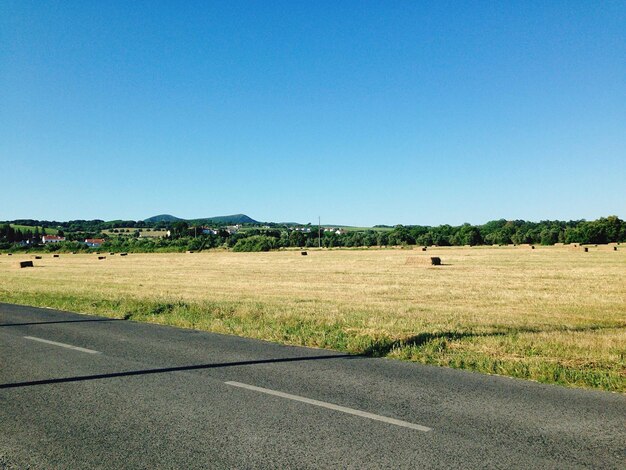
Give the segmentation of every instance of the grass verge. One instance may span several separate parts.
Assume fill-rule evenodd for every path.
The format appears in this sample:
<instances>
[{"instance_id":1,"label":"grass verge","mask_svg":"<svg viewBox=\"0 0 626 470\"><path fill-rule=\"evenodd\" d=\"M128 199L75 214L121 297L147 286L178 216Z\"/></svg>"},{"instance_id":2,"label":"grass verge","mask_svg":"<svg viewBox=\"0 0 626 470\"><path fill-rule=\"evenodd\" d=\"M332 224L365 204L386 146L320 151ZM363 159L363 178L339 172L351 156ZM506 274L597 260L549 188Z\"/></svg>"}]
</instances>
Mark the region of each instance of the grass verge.
<instances>
[{"instance_id":1,"label":"grass verge","mask_svg":"<svg viewBox=\"0 0 626 470\"><path fill-rule=\"evenodd\" d=\"M547 383L595 388L622 393L626 393L626 351L620 350L626 325L621 322L598 322L581 326L482 326L459 328L452 331L430 329L411 335L369 331L355 326L364 321L363 317L339 316L335 321L308 316L282 315L278 306L249 300L237 301L187 301L182 299L156 300L129 298L110 299L96 295L84 295L35 292L16 293L0 289L0 300L4 302L65 310L242 336L288 344L323 348L375 357L387 357L423 363L532 380ZM588 342L608 342L607 348L614 353L608 358L586 357L583 350ZM556 358L555 348L563 353Z\"/></svg>"}]
</instances>

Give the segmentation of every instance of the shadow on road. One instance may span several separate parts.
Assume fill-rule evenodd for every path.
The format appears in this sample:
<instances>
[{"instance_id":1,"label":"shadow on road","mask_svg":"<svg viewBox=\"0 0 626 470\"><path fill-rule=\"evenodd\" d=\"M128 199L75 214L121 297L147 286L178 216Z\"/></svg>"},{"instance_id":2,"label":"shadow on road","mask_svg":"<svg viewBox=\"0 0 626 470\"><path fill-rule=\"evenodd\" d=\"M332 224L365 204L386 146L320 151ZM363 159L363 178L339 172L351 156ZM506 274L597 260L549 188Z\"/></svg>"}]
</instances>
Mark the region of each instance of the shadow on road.
<instances>
[{"instance_id":1,"label":"shadow on road","mask_svg":"<svg viewBox=\"0 0 626 470\"><path fill-rule=\"evenodd\" d=\"M16 323L12 323L0 324L0 327L23 326L35 325L54 324L70 323L83 322L101 322L122 321L126 320L122 318L103 318L101 319L88 319L72 320L52 321L36 322Z\"/></svg>"},{"instance_id":2,"label":"shadow on road","mask_svg":"<svg viewBox=\"0 0 626 470\"><path fill-rule=\"evenodd\" d=\"M105 379L156 374L209 369L228 367L278 363L294 362L318 360L331 359L340 359L364 357L360 355L338 354L336 355L330 355L269 359L223 363L204 364L152 369L89 375L32 381L13 383L0 384L0 389L6 389L42 385L66 383Z\"/></svg>"}]
</instances>

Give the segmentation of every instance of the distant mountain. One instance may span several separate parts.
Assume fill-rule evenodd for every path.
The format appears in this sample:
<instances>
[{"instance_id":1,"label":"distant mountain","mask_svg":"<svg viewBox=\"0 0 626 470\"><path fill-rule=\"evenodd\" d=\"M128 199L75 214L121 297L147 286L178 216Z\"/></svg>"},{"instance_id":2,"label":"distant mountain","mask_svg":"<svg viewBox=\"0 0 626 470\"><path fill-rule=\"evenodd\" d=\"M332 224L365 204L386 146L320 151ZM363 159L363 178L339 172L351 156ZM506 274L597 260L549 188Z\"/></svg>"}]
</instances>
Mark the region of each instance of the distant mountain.
<instances>
[{"instance_id":1,"label":"distant mountain","mask_svg":"<svg viewBox=\"0 0 626 470\"><path fill-rule=\"evenodd\" d=\"M233 214L235 215L218 216L206 218L194 219L189 220L190 222L208 224L212 223L231 224L258 224L259 222L255 220L244 214Z\"/></svg>"},{"instance_id":2,"label":"distant mountain","mask_svg":"<svg viewBox=\"0 0 626 470\"><path fill-rule=\"evenodd\" d=\"M160 214L162 215L158 215L145 219L144 218L144 222L154 223L163 222L173 222L185 220L168 214Z\"/></svg>"},{"instance_id":3,"label":"distant mountain","mask_svg":"<svg viewBox=\"0 0 626 470\"><path fill-rule=\"evenodd\" d=\"M204 218L188 219L183 219L167 214L161 214L145 219L144 222L152 223L185 221L197 224L209 224L213 223L220 224L258 224L259 222L244 214L238 214L222 216L217 216Z\"/></svg>"}]
</instances>

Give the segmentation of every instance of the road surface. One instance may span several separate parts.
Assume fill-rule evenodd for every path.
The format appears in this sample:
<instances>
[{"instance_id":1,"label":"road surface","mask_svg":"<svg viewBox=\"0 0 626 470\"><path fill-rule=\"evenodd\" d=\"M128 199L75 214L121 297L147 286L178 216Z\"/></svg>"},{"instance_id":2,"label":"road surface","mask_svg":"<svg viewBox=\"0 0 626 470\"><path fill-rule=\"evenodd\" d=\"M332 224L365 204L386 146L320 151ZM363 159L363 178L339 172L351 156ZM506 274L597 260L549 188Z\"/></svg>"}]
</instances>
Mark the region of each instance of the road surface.
<instances>
[{"instance_id":1,"label":"road surface","mask_svg":"<svg viewBox=\"0 0 626 470\"><path fill-rule=\"evenodd\" d=\"M256 340L36 308L0 304L0 468L38 469L139 468L152 469L237 468L626 468L626 397L616 394L555 386L391 360L352 356L324 350L283 346Z\"/></svg>"}]
</instances>

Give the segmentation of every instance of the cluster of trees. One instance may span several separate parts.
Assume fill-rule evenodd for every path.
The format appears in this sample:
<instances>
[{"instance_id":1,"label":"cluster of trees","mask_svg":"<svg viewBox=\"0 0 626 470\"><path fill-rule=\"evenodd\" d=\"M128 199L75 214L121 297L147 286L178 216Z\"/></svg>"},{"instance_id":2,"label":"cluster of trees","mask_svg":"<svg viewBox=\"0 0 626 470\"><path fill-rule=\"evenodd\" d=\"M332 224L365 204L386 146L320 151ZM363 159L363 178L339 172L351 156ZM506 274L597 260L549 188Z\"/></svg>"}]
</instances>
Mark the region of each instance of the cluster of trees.
<instances>
[{"instance_id":1,"label":"cluster of trees","mask_svg":"<svg viewBox=\"0 0 626 470\"><path fill-rule=\"evenodd\" d=\"M495 220L482 225L465 224L460 226L441 225L436 227L422 226L398 226L386 231L377 230L355 231L342 234L331 232L323 232L320 241L318 231L305 232L282 229L263 230L259 229L249 230L244 234L239 233L222 238L225 246L233 247L234 251L264 251L285 247L314 247L320 245L324 247L360 247L410 245L437 246L531 244L552 245L558 243L601 244L615 242L626 242L626 223L617 217L612 216L594 221L546 221L538 222ZM221 246L222 237L208 236L211 241L207 246Z\"/></svg>"},{"instance_id":2,"label":"cluster of trees","mask_svg":"<svg viewBox=\"0 0 626 470\"><path fill-rule=\"evenodd\" d=\"M106 242L100 249L104 251L117 251L140 252L200 250L222 247L231 248L235 251L265 251L286 247L315 247L319 245L329 248L336 247L358 247L412 245L432 246L528 244L552 245L558 243L601 244L613 242L626 242L626 223L614 215L593 221L546 221L538 222L495 220L482 225L465 224L460 226L441 225L436 227L424 226L396 226L390 229L355 231L339 234L332 232L323 232L320 239L317 229L307 232L294 230L275 224L265 228L251 228L231 234L223 228L218 229L216 234L202 234L196 231L185 222L174 222L167 227L171 232L171 238L140 238L138 228L134 231L133 236L123 233L108 237ZM46 250L78 251L88 249L81 241L101 233L92 231L66 232L67 242L46 245ZM6 249L23 240L40 236L39 229L33 226L33 232L16 230L6 223L0 226L0 248ZM81 228L95 228L91 225L84 224Z\"/></svg>"},{"instance_id":3,"label":"cluster of trees","mask_svg":"<svg viewBox=\"0 0 626 470\"><path fill-rule=\"evenodd\" d=\"M459 226L442 225L437 227L421 226L405 226L399 225L388 231L355 231L340 235L330 232L322 233L321 244L316 230L309 233L290 231L266 231L263 236L261 233L247 232L256 237L265 236L268 240L261 246L274 248L285 247L311 247L315 246L332 247L388 246L407 245L440 246L530 244L553 245L557 243L602 244L614 242L626 242L626 223L614 215L594 221L544 221L536 223L519 220L514 221L498 220L489 222L483 225L474 225L466 224ZM255 238L256 242L253 246L260 246L260 240Z\"/></svg>"},{"instance_id":4,"label":"cluster of trees","mask_svg":"<svg viewBox=\"0 0 626 470\"><path fill-rule=\"evenodd\" d=\"M264 235L252 235L237 241L233 247L233 251L238 252L252 252L269 251L272 249L278 248L277 243L277 238Z\"/></svg>"},{"instance_id":5,"label":"cluster of trees","mask_svg":"<svg viewBox=\"0 0 626 470\"><path fill-rule=\"evenodd\" d=\"M35 227L34 231L23 231L16 229L12 227L8 224L2 224L0 227L0 239L10 243L19 242L23 240L32 239L34 236L34 232L36 231L38 237L40 235L38 227Z\"/></svg>"},{"instance_id":6,"label":"cluster of trees","mask_svg":"<svg viewBox=\"0 0 626 470\"><path fill-rule=\"evenodd\" d=\"M56 221L37 220L29 219L20 219L10 221L11 224L29 226L33 227L38 226L45 228L60 229L66 232L79 232L98 233L103 231L121 227L130 228L142 228L163 229L167 227L168 222L150 222L127 220L121 220L105 221L97 219L91 220L74 220L62 222Z\"/></svg>"},{"instance_id":7,"label":"cluster of trees","mask_svg":"<svg viewBox=\"0 0 626 470\"><path fill-rule=\"evenodd\" d=\"M9 224L0 224L0 241L6 243L10 244L14 243L18 243L22 241L31 240L36 238L40 238L42 234L39 229L36 225L32 230L28 229L18 229L14 228Z\"/></svg>"}]
</instances>

